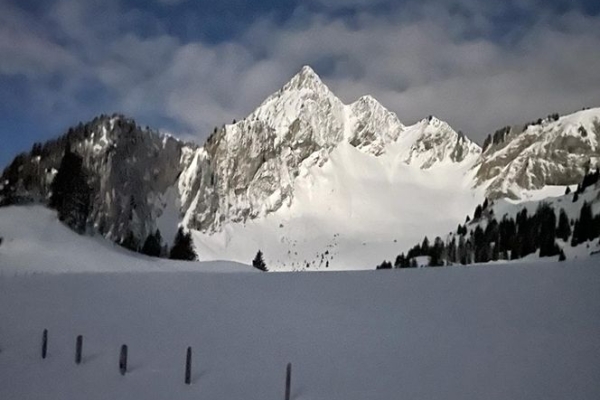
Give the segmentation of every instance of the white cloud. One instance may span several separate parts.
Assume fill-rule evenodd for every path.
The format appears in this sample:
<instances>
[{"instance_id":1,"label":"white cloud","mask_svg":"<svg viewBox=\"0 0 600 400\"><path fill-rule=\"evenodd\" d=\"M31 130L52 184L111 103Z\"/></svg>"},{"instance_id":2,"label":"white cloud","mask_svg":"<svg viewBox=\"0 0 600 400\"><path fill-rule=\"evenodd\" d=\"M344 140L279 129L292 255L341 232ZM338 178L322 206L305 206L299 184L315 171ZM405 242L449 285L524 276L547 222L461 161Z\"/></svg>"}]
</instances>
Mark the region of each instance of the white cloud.
<instances>
[{"instance_id":1,"label":"white cloud","mask_svg":"<svg viewBox=\"0 0 600 400\"><path fill-rule=\"evenodd\" d=\"M521 28L517 35L509 35L509 40L497 42L489 39L493 24L489 17L502 12L502 5L490 6L467 0L456 2L469 9L470 13L454 13L444 2L412 3L410 7L382 16L359 12L351 21L322 14L302 14L281 26L268 18L259 19L233 42L212 45L200 42L186 43L166 34L142 37L125 28L132 17L111 3L102 8L102 2L70 7L74 0L61 0L48 17L76 45L66 48L50 40L44 32L21 30L28 38L15 40L26 45L22 52L11 52L7 60L0 61L0 73L7 73L8 68L30 71L30 76L42 74L41 65L56 72L68 66L65 85L60 93L40 89L50 105L54 101L68 102L68 98L93 78L101 82L113 95L111 108L142 118L157 116L173 119L185 127L183 134L196 134L201 141L215 126L246 116L267 96L276 90L304 64L312 64L332 89L347 103L364 94L372 94L408 124L430 114L438 115L480 142L487 133L503 125L527 121L554 112L569 112L585 106L600 106L600 18L572 13L560 16L541 13L534 25ZM517 1L520 8L530 9L535 1ZM89 22L89 15L100 11L102 18ZM120 31L107 31L106 26L120 26ZM8 45L0 40L0 49L8 49ZM72 102L71 107L86 107Z\"/></svg>"}]
</instances>

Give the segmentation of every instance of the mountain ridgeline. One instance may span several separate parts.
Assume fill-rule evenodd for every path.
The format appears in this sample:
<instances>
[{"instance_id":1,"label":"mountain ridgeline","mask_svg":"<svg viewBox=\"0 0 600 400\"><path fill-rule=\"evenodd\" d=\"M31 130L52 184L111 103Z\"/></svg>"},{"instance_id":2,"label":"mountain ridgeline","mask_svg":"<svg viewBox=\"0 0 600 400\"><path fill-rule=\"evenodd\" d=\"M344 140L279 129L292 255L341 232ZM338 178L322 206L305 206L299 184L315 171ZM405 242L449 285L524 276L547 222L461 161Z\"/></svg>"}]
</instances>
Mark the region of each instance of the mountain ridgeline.
<instances>
[{"instance_id":1,"label":"mountain ridgeline","mask_svg":"<svg viewBox=\"0 0 600 400\"><path fill-rule=\"evenodd\" d=\"M132 120L118 114L100 116L89 122L79 124L57 139L34 145L30 152L18 155L5 169L0 180L0 204L45 203L55 206L57 179L65 157L73 155L80 161L81 175L67 177L86 193L76 201L84 218L66 218L66 222L80 232L97 233L134 249L142 249L149 237L156 237L159 230L163 241L172 242L181 226L207 237L222 233L227 226L261 220L304 201L298 197L298 186L314 185L315 171L326 170L337 163L335 154L345 148L361 160L386 160L391 183L396 170L423 171L434 180L449 170L459 171L466 197L522 199L528 192L552 185L573 185L579 183L588 169L599 162L600 109L585 110L569 115L543 119L522 129L506 128L486 141L484 150L465 136L434 116L427 117L412 125L406 125L370 95L347 105L337 98L309 66L304 68L245 119L215 129L202 146L185 142L138 125ZM369 204L354 202L350 215Z\"/></svg>"}]
</instances>

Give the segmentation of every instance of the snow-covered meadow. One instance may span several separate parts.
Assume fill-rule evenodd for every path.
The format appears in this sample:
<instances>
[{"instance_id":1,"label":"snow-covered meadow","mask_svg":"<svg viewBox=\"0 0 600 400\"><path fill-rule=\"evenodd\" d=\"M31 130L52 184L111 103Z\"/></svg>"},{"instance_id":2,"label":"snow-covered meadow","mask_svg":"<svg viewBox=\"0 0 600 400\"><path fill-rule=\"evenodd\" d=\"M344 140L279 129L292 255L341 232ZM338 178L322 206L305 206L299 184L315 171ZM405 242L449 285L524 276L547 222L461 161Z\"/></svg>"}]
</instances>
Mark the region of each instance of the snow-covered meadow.
<instances>
[{"instance_id":1,"label":"snow-covered meadow","mask_svg":"<svg viewBox=\"0 0 600 400\"><path fill-rule=\"evenodd\" d=\"M592 258L585 264L548 264L328 273L224 274L196 272L152 273L103 273L6 276L0 277L0 399L284 399L285 364L292 362L292 399L590 399L600 398L600 268ZM130 372L122 377L117 370L120 344L128 344ZM185 349L193 346L192 386L184 385ZM84 337L83 365L75 366L75 337L80 334ZM40 359L42 329L49 330L48 359Z\"/></svg>"},{"instance_id":2,"label":"snow-covered meadow","mask_svg":"<svg viewBox=\"0 0 600 400\"><path fill-rule=\"evenodd\" d=\"M5 238L0 248L0 399L54 400L73 399L157 399L284 399L285 365L292 362L292 399L352 400L399 399L541 399L599 399L600 390L600 258L521 264L352 272L292 273L248 273L249 266L227 263L178 263L155 261L119 249L97 238L79 237L57 224L50 211L34 207L4 209L0 223L0 234ZM193 347L192 385L183 384L186 347ZM120 345L129 345L129 372L121 377L118 367ZM83 335L83 364L75 365L75 343L77 335ZM42 331L48 328L48 358L41 359ZM27 222L26 214L38 222L35 233L18 221Z\"/></svg>"}]
</instances>

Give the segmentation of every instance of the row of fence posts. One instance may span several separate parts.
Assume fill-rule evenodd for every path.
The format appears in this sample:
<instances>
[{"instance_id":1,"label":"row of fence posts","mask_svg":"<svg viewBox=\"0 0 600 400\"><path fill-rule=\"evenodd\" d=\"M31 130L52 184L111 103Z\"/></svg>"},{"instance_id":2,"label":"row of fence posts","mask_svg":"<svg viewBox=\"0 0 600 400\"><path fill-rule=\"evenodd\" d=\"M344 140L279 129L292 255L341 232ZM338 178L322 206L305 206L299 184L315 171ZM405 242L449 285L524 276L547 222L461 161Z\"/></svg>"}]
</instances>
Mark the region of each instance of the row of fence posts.
<instances>
[{"instance_id":1,"label":"row of fence posts","mask_svg":"<svg viewBox=\"0 0 600 400\"><path fill-rule=\"evenodd\" d=\"M191 385L192 354L192 347L188 347L186 352L185 375L184 381L186 385ZM119 365L119 372L124 376L127 372L128 346L124 344L120 348ZM82 362L83 344L83 335L78 335L76 340L75 362L78 366ZM291 388L291 363L288 363L286 369L285 392L285 400L290 400ZM43 360L47 357L48 343L48 330L44 329L42 337L42 349L41 354Z\"/></svg>"}]
</instances>

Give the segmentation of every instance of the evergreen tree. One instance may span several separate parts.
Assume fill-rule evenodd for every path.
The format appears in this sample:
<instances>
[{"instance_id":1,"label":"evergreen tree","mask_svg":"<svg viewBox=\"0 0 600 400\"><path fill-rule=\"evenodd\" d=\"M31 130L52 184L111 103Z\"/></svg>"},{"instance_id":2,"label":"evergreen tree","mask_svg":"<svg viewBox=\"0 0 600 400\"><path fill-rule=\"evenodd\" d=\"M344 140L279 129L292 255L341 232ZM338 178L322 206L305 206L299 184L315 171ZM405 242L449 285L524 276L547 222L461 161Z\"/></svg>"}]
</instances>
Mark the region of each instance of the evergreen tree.
<instances>
[{"instance_id":1,"label":"evergreen tree","mask_svg":"<svg viewBox=\"0 0 600 400\"><path fill-rule=\"evenodd\" d=\"M377 270L384 269L392 269L392 265L391 262L387 261L384 260L381 264L376 267Z\"/></svg>"},{"instance_id":2,"label":"evergreen tree","mask_svg":"<svg viewBox=\"0 0 600 400\"><path fill-rule=\"evenodd\" d=\"M155 233L149 234L144 243L141 250L141 253L153 257L160 257L162 250L162 237L158 228Z\"/></svg>"},{"instance_id":3,"label":"evergreen tree","mask_svg":"<svg viewBox=\"0 0 600 400\"><path fill-rule=\"evenodd\" d=\"M576 240L576 244L583 243L596 237L597 227L594 226L594 220L590 203L584 202L584 203L580 211L580 215L578 221L575 225L573 233L574 240Z\"/></svg>"},{"instance_id":4,"label":"evergreen tree","mask_svg":"<svg viewBox=\"0 0 600 400\"><path fill-rule=\"evenodd\" d=\"M428 236L425 236L421 245L421 255L429 255L430 247L429 241L427 237Z\"/></svg>"},{"instance_id":5,"label":"evergreen tree","mask_svg":"<svg viewBox=\"0 0 600 400\"><path fill-rule=\"evenodd\" d=\"M139 243L137 239L134 234L130 231L129 231L125 237L120 243L121 246L127 249L136 252L140 251L139 250Z\"/></svg>"},{"instance_id":6,"label":"evergreen tree","mask_svg":"<svg viewBox=\"0 0 600 400\"><path fill-rule=\"evenodd\" d=\"M429 266L443 266L443 262L442 258L445 247L443 242L440 237L436 237L434 241L434 245L430 250Z\"/></svg>"},{"instance_id":7,"label":"evergreen tree","mask_svg":"<svg viewBox=\"0 0 600 400\"><path fill-rule=\"evenodd\" d=\"M413 258L412 260L411 258L410 264L410 268L417 268L418 266L418 264L415 258Z\"/></svg>"},{"instance_id":8,"label":"evergreen tree","mask_svg":"<svg viewBox=\"0 0 600 400\"><path fill-rule=\"evenodd\" d=\"M401 254L397 256L395 261L394 266L396 268L405 268L407 267L407 263L408 261L403 252Z\"/></svg>"},{"instance_id":9,"label":"evergreen tree","mask_svg":"<svg viewBox=\"0 0 600 400\"><path fill-rule=\"evenodd\" d=\"M571 234L571 230L569 220L567 215L564 209L560 209L558 228L556 234L556 236L566 242L567 242Z\"/></svg>"},{"instance_id":10,"label":"evergreen tree","mask_svg":"<svg viewBox=\"0 0 600 400\"><path fill-rule=\"evenodd\" d=\"M87 183L85 174L83 170L83 161L81 157L71 151L70 147L68 144L56 175L51 185L50 207L57 209L59 219L76 231L82 234L85 230L86 224L89 213L91 189Z\"/></svg>"},{"instance_id":11,"label":"evergreen tree","mask_svg":"<svg viewBox=\"0 0 600 400\"><path fill-rule=\"evenodd\" d=\"M484 230L479 226L477 226L474 232L473 237L473 243L475 255L475 263L484 263L490 261L490 243L486 240Z\"/></svg>"},{"instance_id":12,"label":"evergreen tree","mask_svg":"<svg viewBox=\"0 0 600 400\"><path fill-rule=\"evenodd\" d=\"M517 214L517 232L519 244L519 253L517 258L524 257L536 251L535 240L535 236L533 226L533 219L528 217L527 209L524 208L521 212Z\"/></svg>"},{"instance_id":13,"label":"evergreen tree","mask_svg":"<svg viewBox=\"0 0 600 400\"><path fill-rule=\"evenodd\" d=\"M473 220L477 220L481 218L482 214L482 206L478 204L475 210Z\"/></svg>"},{"instance_id":14,"label":"evergreen tree","mask_svg":"<svg viewBox=\"0 0 600 400\"><path fill-rule=\"evenodd\" d=\"M454 236L447 246L447 258L450 264L458 262L457 251L456 239Z\"/></svg>"},{"instance_id":15,"label":"evergreen tree","mask_svg":"<svg viewBox=\"0 0 600 400\"><path fill-rule=\"evenodd\" d=\"M191 233L184 233L183 229L184 228L180 227L176 235L173 246L171 249L169 256L170 259L192 261L194 261L198 258L193 248Z\"/></svg>"},{"instance_id":16,"label":"evergreen tree","mask_svg":"<svg viewBox=\"0 0 600 400\"><path fill-rule=\"evenodd\" d=\"M264 261L263 256L263 254L259 249L255 257L252 262L253 267L260 270L264 272L267 272L268 270Z\"/></svg>"},{"instance_id":17,"label":"evergreen tree","mask_svg":"<svg viewBox=\"0 0 600 400\"><path fill-rule=\"evenodd\" d=\"M462 265L466 265L467 263L467 252L465 238L464 236L460 236L459 239L457 250L457 261L461 263Z\"/></svg>"},{"instance_id":18,"label":"evergreen tree","mask_svg":"<svg viewBox=\"0 0 600 400\"><path fill-rule=\"evenodd\" d=\"M536 215L538 226L537 236L539 243L539 253L540 257L544 257L557 255L560 249L557 246L555 242L556 236L556 217L553 209L549 205L542 203L538 208Z\"/></svg>"}]
</instances>

